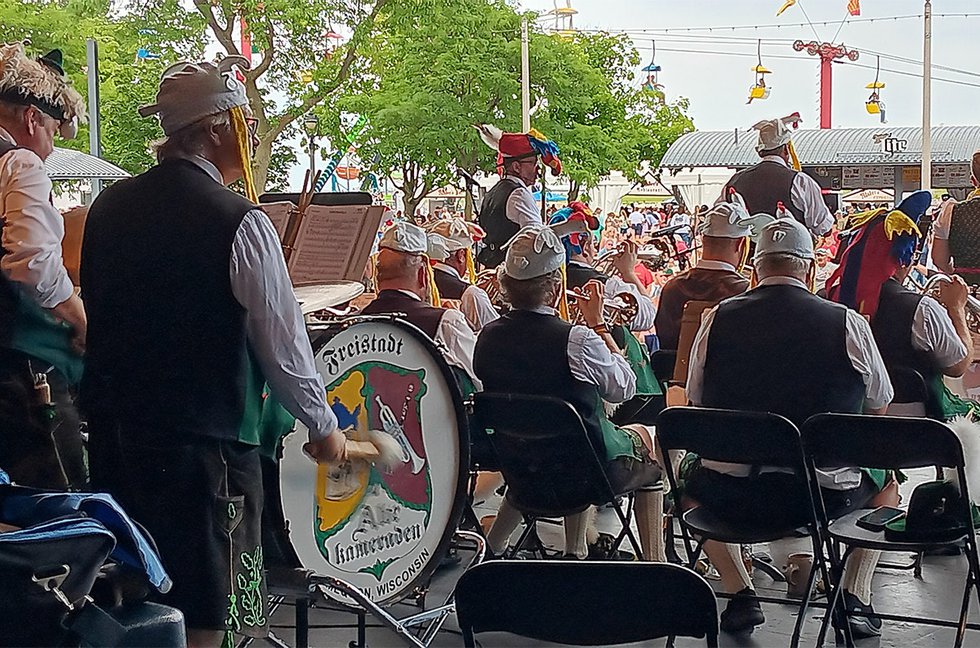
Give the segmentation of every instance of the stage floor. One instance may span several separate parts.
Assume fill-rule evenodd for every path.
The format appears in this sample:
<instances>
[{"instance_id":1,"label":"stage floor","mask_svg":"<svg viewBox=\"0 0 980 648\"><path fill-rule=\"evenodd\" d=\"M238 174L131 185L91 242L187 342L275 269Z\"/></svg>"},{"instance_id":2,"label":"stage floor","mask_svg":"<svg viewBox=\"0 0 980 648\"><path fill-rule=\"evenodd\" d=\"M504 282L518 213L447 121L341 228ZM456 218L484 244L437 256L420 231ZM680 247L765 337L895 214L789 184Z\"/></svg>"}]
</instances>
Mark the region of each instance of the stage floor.
<instances>
[{"instance_id":1,"label":"stage floor","mask_svg":"<svg viewBox=\"0 0 980 648\"><path fill-rule=\"evenodd\" d=\"M927 557L923 562L923 580L915 579L911 571L878 570L874 579L874 605L878 612L955 619L958 613L966 569L966 558L958 557ZM855 642L860 647L886 647L919 648L952 646L955 629L885 621L881 638ZM720 634L720 646L773 647L788 646L795 622L795 607L762 603L767 622L752 634L744 637ZM310 646L345 647L357 638L355 628L315 627L310 630ZM442 602L463 569L461 565L440 569L435 575L428 597L428 606L433 607ZM483 648L500 648L550 645L504 634L486 633L477 637ZM294 608L283 606L271 617L275 633L290 645L294 645ZM315 609L310 612L310 626L352 625L356 623L356 616L330 610ZM404 645L388 628L368 627L367 642L370 648L400 647ZM454 620L451 616L433 643L432 647L460 647L463 643ZM785 596L785 584L776 583L756 569L753 576L757 592L770 596ZM823 610L810 610L800 646L814 646L819 625L817 615ZM543 542L549 546L560 547L562 543L561 526L540 525ZM615 530L615 516L610 510L600 511L599 523L601 530ZM390 610L396 616L407 616L420 610L410 605L397 605ZM980 646L980 631L967 631L965 646ZM913 484L928 478L928 473L913 475L912 482L902 487L905 502ZM885 554L881 562L905 564L910 556ZM971 605L970 622L980 622L980 611L973 595ZM704 646L703 640L677 639L677 647ZM495 511L494 501L478 506L477 513L481 516ZM663 640L634 645L663 646ZM471 558L471 553L461 552L464 565ZM368 617L368 626L377 626L377 622ZM728 602L719 598L720 611ZM718 580L708 580L718 589ZM827 645L834 645L832 633ZM601 597L601 590L597 590L596 597Z\"/></svg>"}]
</instances>

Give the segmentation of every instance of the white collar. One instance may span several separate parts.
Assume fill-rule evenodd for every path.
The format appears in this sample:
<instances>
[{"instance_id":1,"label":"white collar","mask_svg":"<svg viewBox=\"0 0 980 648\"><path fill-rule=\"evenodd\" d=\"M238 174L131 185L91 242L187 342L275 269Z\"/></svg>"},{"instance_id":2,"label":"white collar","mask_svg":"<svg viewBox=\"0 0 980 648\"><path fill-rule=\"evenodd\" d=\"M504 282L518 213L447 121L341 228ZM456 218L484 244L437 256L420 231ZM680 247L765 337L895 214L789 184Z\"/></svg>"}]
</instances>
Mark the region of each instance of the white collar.
<instances>
[{"instance_id":1,"label":"white collar","mask_svg":"<svg viewBox=\"0 0 980 648\"><path fill-rule=\"evenodd\" d=\"M174 159L182 159L191 162L207 173L215 182L224 185L223 177L217 167L209 160L199 155L189 155L185 156L178 156Z\"/></svg>"},{"instance_id":2,"label":"white collar","mask_svg":"<svg viewBox=\"0 0 980 648\"><path fill-rule=\"evenodd\" d=\"M575 259L570 259L568 263L568 265L570 265L574 264L580 266L589 268L594 267L585 262Z\"/></svg>"},{"instance_id":3,"label":"white collar","mask_svg":"<svg viewBox=\"0 0 980 648\"><path fill-rule=\"evenodd\" d=\"M556 316L558 312L553 308L544 305L531 309L517 309L520 310L524 310L528 312L545 315L549 315Z\"/></svg>"},{"instance_id":4,"label":"white collar","mask_svg":"<svg viewBox=\"0 0 980 648\"><path fill-rule=\"evenodd\" d=\"M763 157L761 161L766 162L775 162L779 163L785 167L789 167L788 163L781 156L775 155L769 155L764 157Z\"/></svg>"},{"instance_id":5,"label":"white collar","mask_svg":"<svg viewBox=\"0 0 980 648\"><path fill-rule=\"evenodd\" d=\"M434 269L442 271L447 273L458 279L462 280L461 276L456 269L444 263L440 262L436 262L433 266Z\"/></svg>"},{"instance_id":6,"label":"white collar","mask_svg":"<svg viewBox=\"0 0 980 648\"><path fill-rule=\"evenodd\" d=\"M13 136L5 129L2 127L0 127L0 139L4 140L16 146L17 146L17 143Z\"/></svg>"},{"instance_id":7,"label":"white collar","mask_svg":"<svg viewBox=\"0 0 980 648\"><path fill-rule=\"evenodd\" d=\"M402 289L395 289L395 291L404 295L411 297L417 301L422 301L422 299L416 294L410 291Z\"/></svg>"},{"instance_id":8,"label":"white collar","mask_svg":"<svg viewBox=\"0 0 980 648\"><path fill-rule=\"evenodd\" d=\"M701 259L695 267L706 270L729 271L733 273L737 273L736 267L724 261L708 259Z\"/></svg>"},{"instance_id":9,"label":"white collar","mask_svg":"<svg viewBox=\"0 0 980 648\"><path fill-rule=\"evenodd\" d=\"M786 276L772 276L761 280L758 285L763 286L783 285L797 287L809 291L808 287L801 281L795 278Z\"/></svg>"},{"instance_id":10,"label":"white collar","mask_svg":"<svg viewBox=\"0 0 980 648\"><path fill-rule=\"evenodd\" d=\"M527 186L525 182L519 177L511 174L506 174L503 179L510 179L517 182L521 186L526 188Z\"/></svg>"}]
</instances>

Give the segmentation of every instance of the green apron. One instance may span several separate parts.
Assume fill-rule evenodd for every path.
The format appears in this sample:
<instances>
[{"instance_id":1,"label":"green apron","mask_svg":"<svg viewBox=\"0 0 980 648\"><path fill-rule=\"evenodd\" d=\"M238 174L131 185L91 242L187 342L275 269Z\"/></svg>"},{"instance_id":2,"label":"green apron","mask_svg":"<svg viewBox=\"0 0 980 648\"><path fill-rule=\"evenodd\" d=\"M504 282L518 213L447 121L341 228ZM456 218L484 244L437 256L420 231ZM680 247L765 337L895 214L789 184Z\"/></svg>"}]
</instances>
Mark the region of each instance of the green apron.
<instances>
[{"instance_id":1,"label":"green apron","mask_svg":"<svg viewBox=\"0 0 980 648\"><path fill-rule=\"evenodd\" d=\"M58 369L72 385L77 385L81 378L83 367L83 360L71 347L72 327L63 321L57 319L48 310L41 307L33 300L22 294L19 288L14 285L14 289L18 292L16 310L13 320L13 333L8 347L39 359ZM43 372L48 367L37 367L34 371Z\"/></svg>"},{"instance_id":2,"label":"green apron","mask_svg":"<svg viewBox=\"0 0 980 648\"><path fill-rule=\"evenodd\" d=\"M636 377L636 392L637 396L661 395L662 390L653 372L646 347L638 341L634 335L623 325L623 329L625 343L622 350Z\"/></svg>"}]
</instances>

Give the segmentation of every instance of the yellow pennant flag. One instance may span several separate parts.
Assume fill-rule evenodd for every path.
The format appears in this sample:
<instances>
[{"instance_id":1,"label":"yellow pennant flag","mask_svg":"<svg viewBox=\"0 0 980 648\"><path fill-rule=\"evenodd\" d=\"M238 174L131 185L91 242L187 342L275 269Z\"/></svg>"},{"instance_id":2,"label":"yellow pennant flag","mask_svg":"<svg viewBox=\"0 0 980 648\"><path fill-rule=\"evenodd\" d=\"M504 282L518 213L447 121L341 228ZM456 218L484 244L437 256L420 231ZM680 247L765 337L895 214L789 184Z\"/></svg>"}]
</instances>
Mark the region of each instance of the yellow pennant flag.
<instances>
[{"instance_id":1,"label":"yellow pennant flag","mask_svg":"<svg viewBox=\"0 0 980 648\"><path fill-rule=\"evenodd\" d=\"M783 4L779 9L776 14L777 18L779 16L788 9L796 4L797 0L786 0Z\"/></svg>"},{"instance_id":2,"label":"yellow pennant flag","mask_svg":"<svg viewBox=\"0 0 980 648\"><path fill-rule=\"evenodd\" d=\"M859 16L861 12L860 7L860 0L849 0L848 2L847 9L850 16Z\"/></svg>"}]
</instances>

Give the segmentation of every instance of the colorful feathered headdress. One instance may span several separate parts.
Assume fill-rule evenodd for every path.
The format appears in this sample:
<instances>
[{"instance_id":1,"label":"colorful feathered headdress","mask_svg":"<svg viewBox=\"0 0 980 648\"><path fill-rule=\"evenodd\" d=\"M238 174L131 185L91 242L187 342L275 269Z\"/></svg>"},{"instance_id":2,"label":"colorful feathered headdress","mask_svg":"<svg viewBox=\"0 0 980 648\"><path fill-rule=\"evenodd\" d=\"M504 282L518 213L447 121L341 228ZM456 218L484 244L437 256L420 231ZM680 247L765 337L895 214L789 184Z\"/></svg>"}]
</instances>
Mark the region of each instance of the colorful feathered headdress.
<instances>
[{"instance_id":1,"label":"colorful feathered headdress","mask_svg":"<svg viewBox=\"0 0 980 648\"><path fill-rule=\"evenodd\" d=\"M897 269L911 264L918 243L922 235L917 224L931 203L932 197L929 191L916 191L906 198L894 210L878 209L854 215L851 220L853 238L843 254L840 265L826 282L828 298L836 302L844 304L870 318L876 313L881 285L890 278Z\"/></svg>"},{"instance_id":2,"label":"colorful feathered headdress","mask_svg":"<svg viewBox=\"0 0 980 648\"><path fill-rule=\"evenodd\" d=\"M487 124L479 124L474 127L479 131L481 138L489 147L498 152L497 161L498 170L502 167L506 159L518 160L537 156L541 157L543 163L551 169L552 175L557 176L562 172L562 166L559 157L559 149L556 143L546 138L542 133L532 128L526 133L506 133L494 126Z\"/></svg>"},{"instance_id":3,"label":"colorful feathered headdress","mask_svg":"<svg viewBox=\"0 0 980 648\"><path fill-rule=\"evenodd\" d=\"M64 139L71 139L76 135L78 122L85 120L86 114L84 102L78 91L73 88L64 72L62 52L56 49L35 60L26 55L22 43L0 45L0 100L17 104L32 105L62 123L58 131Z\"/></svg>"},{"instance_id":4,"label":"colorful feathered headdress","mask_svg":"<svg viewBox=\"0 0 980 648\"><path fill-rule=\"evenodd\" d=\"M565 223L583 222L588 231L596 231L599 227L599 222L587 205L578 201L573 201L563 208L555 212L549 220L549 227ZM579 231L573 231L563 235L558 232L566 251L566 261L573 255L582 254L582 239L585 232Z\"/></svg>"}]
</instances>

